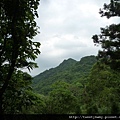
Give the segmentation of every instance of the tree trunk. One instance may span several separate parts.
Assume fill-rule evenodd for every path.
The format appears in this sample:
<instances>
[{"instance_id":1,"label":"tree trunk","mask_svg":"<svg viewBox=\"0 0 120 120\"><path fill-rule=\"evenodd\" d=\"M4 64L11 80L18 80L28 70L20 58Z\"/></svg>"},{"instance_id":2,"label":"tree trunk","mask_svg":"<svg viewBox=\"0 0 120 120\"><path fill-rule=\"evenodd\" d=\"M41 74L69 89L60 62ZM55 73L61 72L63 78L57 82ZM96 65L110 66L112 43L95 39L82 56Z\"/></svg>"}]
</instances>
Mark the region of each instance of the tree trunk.
<instances>
[{"instance_id":1,"label":"tree trunk","mask_svg":"<svg viewBox=\"0 0 120 120\"><path fill-rule=\"evenodd\" d=\"M4 111L2 107L3 103L3 96L9 84L9 80L10 80L14 71L15 61L14 61L9 70L7 78L3 81L5 81L1 89L0 90L0 114L4 114Z\"/></svg>"},{"instance_id":2,"label":"tree trunk","mask_svg":"<svg viewBox=\"0 0 120 120\"><path fill-rule=\"evenodd\" d=\"M2 96L0 96L0 115L4 114L2 106L3 100Z\"/></svg>"}]
</instances>

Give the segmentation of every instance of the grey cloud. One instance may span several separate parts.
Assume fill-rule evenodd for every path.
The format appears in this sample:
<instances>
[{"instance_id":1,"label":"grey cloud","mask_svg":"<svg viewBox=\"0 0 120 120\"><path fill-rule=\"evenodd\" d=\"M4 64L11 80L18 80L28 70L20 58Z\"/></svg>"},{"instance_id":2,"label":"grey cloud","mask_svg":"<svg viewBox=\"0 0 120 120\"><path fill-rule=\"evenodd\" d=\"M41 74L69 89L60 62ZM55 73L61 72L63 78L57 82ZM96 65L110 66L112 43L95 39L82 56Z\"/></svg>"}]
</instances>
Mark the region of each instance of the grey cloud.
<instances>
[{"instance_id":1,"label":"grey cloud","mask_svg":"<svg viewBox=\"0 0 120 120\"><path fill-rule=\"evenodd\" d=\"M99 12L99 8L103 7L104 2L109 2L109 0L103 1L105 0L41 0L40 3L39 10L38 10L40 18L36 20L40 29L41 34L40 34L36 37L35 38L36 41L40 41L41 43L41 47L40 49L41 53L37 60L35 61L39 64L39 69L34 69L31 73L31 75L36 75L44 70L57 66L61 62L65 59L70 58L72 58L78 60L82 57L88 55L92 55L92 54L96 55L100 47L95 47L91 38L92 36L93 35L98 33L99 35L101 25L103 27L107 24L109 24L115 20L111 20L109 21L105 19L107 18L101 18L98 12Z\"/></svg>"}]
</instances>

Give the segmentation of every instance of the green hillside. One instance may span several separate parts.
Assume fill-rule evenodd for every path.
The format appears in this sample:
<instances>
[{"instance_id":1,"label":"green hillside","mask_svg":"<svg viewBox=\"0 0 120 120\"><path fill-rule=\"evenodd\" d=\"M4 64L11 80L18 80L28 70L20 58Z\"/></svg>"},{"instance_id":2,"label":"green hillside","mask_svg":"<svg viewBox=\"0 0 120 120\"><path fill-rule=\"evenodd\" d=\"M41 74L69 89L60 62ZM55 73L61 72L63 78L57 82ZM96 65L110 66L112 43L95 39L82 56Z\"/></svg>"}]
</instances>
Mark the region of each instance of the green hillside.
<instances>
[{"instance_id":1,"label":"green hillside","mask_svg":"<svg viewBox=\"0 0 120 120\"><path fill-rule=\"evenodd\" d=\"M95 62L97 61L95 56L88 56L81 58L81 60L79 61L74 60L70 58L68 60L64 60L60 65L54 68L52 68L43 72L38 75L34 77L32 86L33 86L34 91L38 93L46 95L51 91L51 87L50 87L54 82L59 81L64 81L68 83L71 83L76 82L81 78L87 76L89 74L91 67L92 69L93 64L97 63Z\"/></svg>"}]
</instances>

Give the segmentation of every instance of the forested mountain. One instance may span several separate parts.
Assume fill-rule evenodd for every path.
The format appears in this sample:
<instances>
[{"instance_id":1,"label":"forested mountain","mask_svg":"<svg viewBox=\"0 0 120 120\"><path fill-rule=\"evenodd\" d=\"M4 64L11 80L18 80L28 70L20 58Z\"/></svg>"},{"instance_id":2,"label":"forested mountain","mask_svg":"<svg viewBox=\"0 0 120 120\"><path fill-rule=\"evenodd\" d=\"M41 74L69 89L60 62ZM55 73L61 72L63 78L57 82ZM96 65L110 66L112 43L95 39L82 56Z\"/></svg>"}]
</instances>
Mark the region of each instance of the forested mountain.
<instances>
[{"instance_id":1,"label":"forested mountain","mask_svg":"<svg viewBox=\"0 0 120 120\"><path fill-rule=\"evenodd\" d=\"M26 72L21 71L22 68L28 68L29 70L37 67L37 63L33 62L37 57L40 52L39 50L40 44L39 42L32 42L33 37L37 35L38 31L37 29L37 25L35 21L35 16L38 17L37 10L39 4L39 0L33 2L32 0L26 1L25 0L16 2L12 5L10 0L2 0L0 3L0 13L1 11L0 28L1 32L0 37L1 41L0 42L0 113L4 119L2 120L8 120L9 116L5 119L3 115L13 114L25 114L24 120L28 119L26 116L26 114L71 114L77 114L77 115L73 115L72 119L77 119L78 114L89 114L87 115L100 114L107 116L104 114L118 114L115 118L119 117L120 111L120 24L112 24L101 29L101 35L94 35L92 38L95 45L101 45L102 49L98 52L97 61L95 56L88 56L84 57L79 61L71 59L65 60L58 66L45 71L41 73L33 78ZM102 17L105 16L108 18L115 17L120 17L120 4L119 0L111 0L109 4L104 4L104 8L99 10ZM24 12L21 12L23 9L24 8Z\"/></svg>"},{"instance_id":2,"label":"forested mountain","mask_svg":"<svg viewBox=\"0 0 120 120\"><path fill-rule=\"evenodd\" d=\"M93 64L97 63L95 62L97 61L95 56L87 56L82 58L80 59L82 60L78 61L74 60L70 58L68 60L64 60L60 65L54 68L52 68L43 72L38 75L34 77L32 87L33 85L33 89L37 92L41 94L45 94L44 95L48 94L49 91L50 93L51 87L50 87L54 82L59 81L63 81L69 83L77 82L80 78L87 76L89 74L91 67L92 69Z\"/></svg>"}]
</instances>

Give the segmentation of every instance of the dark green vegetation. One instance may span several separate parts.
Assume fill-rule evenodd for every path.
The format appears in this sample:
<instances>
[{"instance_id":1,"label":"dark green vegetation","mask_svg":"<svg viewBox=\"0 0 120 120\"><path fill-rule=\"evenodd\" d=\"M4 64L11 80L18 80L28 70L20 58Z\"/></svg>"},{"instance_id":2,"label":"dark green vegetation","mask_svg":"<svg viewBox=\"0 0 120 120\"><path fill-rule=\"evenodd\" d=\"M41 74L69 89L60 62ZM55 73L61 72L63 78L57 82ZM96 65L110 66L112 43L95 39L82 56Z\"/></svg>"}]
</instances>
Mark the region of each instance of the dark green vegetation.
<instances>
[{"instance_id":1,"label":"dark green vegetation","mask_svg":"<svg viewBox=\"0 0 120 120\"><path fill-rule=\"evenodd\" d=\"M69 83L74 83L72 82L76 83L81 79L83 78L82 77L88 76L88 75L90 71L90 70L97 60L96 60L95 56L86 56L88 57L83 57L80 61L76 61L70 58L71 59L65 60L60 64L60 65L55 68L54 68L47 70L44 72L40 74L35 77L34 76L33 83L33 88L36 92L41 94L41 93L45 95L47 95L50 90L51 92L51 86L54 82L59 81L63 81ZM82 80L80 81L82 82Z\"/></svg>"},{"instance_id":2,"label":"dark green vegetation","mask_svg":"<svg viewBox=\"0 0 120 120\"><path fill-rule=\"evenodd\" d=\"M94 43L99 45L100 44L102 48L101 52L100 50L98 54L99 59L101 59L105 64L109 65L112 69L119 70L120 70L120 23L116 24L115 23L110 25L105 27L106 28L101 28L101 34L99 35L95 35L92 37L94 41ZM100 8L100 13L102 17L104 16L108 18L109 20L112 17L120 17L120 1L118 0L111 0L111 3L107 5L108 4L104 4L104 8L101 10Z\"/></svg>"},{"instance_id":3,"label":"dark green vegetation","mask_svg":"<svg viewBox=\"0 0 120 120\"><path fill-rule=\"evenodd\" d=\"M12 0L1 0L0 3L0 67L0 114L6 113L9 114L18 114L22 113L27 114L87 114L120 114L120 50L120 24L113 24L105 28L101 28L101 35L95 35L92 37L95 44L101 44L103 49L98 54L97 59L93 56L83 57L80 61L76 61L72 59L65 60L57 67L46 71L33 78L27 73L21 71L20 68L26 67L30 69L37 67L36 63L29 60L35 60L40 52L39 49L40 43L36 42L32 42L33 37L37 34L37 28L36 23L34 20L36 15L38 17L36 10L38 9L39 0L22 0L18 1ZM100 10L100 14L109 18L114 16L120 17L120 4L119 0L111 0L109 5L104 4L104 9Z\"/></svg>"},{"instance_id":4,"label":"dark green vegetation","mask_svg":"<svg viewBox=\"0 0 120 120\"><path fill-rule=\"evenodd\" d=\"M26 81L27 74L21 73L23 72L19 70L22 68L27 68L30 70L37 66L37 64L33 62L37 57L38 54L40 54L39 48L41 43L37 42L33 42L32 39L36 36L38 32L38 28L36 23L35 21L35 17L38 17L37 10L39 4L39 0L0 0L0 113L14 113L18 112L18 114L21 110L21 106L19 104L19 99L26 99L23 94L27 94L26 92L27 86L30 80ZM12 98L8 101L11 103L7 104L11 106L8 106L12 108L6 108L6 104L5 100L7 99L7 102L10 95L11 97ZM12 103L14 98L17 101L14 106ZM19 94L17 93L20 92Z\"/></svg>"},{"instance_id":5,"label":"dark green vegetation","mask_svg":"<svg viewBox=\"0 0 120 120\"><path fill-rule=\"evenodd\" d=\"M38 111L38 113L61 114L72 114L70 113L77 114L119 114L120 112L120 101L119 103L120 95L120 89L119 91L120 83L120 76L119 72L112 69L108 66L101 62L96 60L95 56L86 56L88 57L83 57L80 61L76 61L72 59L65 60L57 67L46 71L33 78L33 87L36 93L43 94L43 102L45 106L41 109L40 105L35 107L42 111Z\"/></svg>"}]
</instances>

